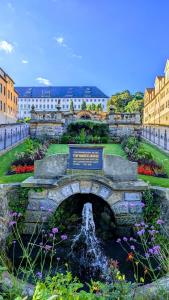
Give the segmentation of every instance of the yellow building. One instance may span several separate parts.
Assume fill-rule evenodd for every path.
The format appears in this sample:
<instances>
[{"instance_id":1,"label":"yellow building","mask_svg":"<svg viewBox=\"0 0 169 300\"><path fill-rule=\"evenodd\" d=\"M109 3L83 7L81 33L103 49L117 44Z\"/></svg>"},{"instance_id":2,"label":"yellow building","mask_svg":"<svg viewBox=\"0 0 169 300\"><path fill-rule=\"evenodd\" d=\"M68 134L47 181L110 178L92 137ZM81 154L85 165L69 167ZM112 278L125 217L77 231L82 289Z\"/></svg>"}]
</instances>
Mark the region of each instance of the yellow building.
<instances>
[{"instance_id":1,"label":"yellow building","mask_svg":"<svg viewBox=\"0 0 169 300\"><path fill-rule=\"evenodd\" d=\"M144 125L155 125L168 126L169 124L169 60L167 60L164 76L157 76L155 80L155 84L154 88L148 88L145 90L144 101L144 116L143 121Z\"/></svg>"},{"instance_id":2,"label":"yellow building","mask_svg":"<svg viewBox=\"0 0 169 300\"><path fill-rule=\"evenodd\" d=\"M13 123L15 123L17 119L18 103L18 95L14 88L14 82L12 78L7 74L5 73L3 69L0 68L0 124Z\"/></svg>"}]
</instances>

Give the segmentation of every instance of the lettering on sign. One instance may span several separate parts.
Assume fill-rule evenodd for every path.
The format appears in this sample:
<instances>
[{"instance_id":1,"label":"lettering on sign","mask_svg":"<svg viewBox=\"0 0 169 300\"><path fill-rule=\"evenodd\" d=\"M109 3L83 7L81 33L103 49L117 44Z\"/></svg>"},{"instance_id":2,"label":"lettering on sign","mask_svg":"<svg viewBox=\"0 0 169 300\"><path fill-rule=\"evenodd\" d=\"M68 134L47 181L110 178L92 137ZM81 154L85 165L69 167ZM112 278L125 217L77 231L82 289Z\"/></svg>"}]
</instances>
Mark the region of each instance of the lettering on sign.
<instances>
[{"instance_id":1,"label":"lettering on sign","mask_svg":"<svg viewBox=\"0 0 169 300\"><path fill-rule=\"evenodd\" d=\"M103 166L103 147L84 147L74 146L70 146L69 149L69 168L71 169L94 170L101 170Z\"/></svg>"}]
</instances>

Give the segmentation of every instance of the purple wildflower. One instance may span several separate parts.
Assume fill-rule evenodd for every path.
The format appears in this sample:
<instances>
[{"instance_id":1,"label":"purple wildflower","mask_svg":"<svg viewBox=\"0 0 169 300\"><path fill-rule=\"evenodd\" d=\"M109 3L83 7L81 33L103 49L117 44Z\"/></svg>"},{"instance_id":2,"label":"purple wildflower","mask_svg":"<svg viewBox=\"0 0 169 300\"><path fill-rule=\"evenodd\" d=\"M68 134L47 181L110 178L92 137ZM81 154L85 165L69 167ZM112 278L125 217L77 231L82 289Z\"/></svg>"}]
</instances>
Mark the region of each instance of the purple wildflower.
<instances>
[{"instance_id":1,"label":"purple wildflower","mask_svg":"<svg viewBox=\"0 0 169 300\"><path fill-rule=\"evenodd\" d=\"M160 252L160 246L159 245L155 245L153 248L153 251L155 255L158 255Z\"/></svg>"},{"instance_id":2,"label":"purple wildflower","mask_svg":"<svg viewBox=\"0 0 169 300\"><path fill-rule=\"evenodd\" d=\"M46 246L44 247L46 251L51 250L52 246L48 245L44 245Z\"/></svg>"},{"instance_id":3,"label":"purple wildflower","mask_svg":"<svg viewBox=\"0 0 169 300\"><path fill-rule=\"evenodd\" d=\"M144 235L145 231L145 229L142 229L140 230L136 233L140 236Z\"/></svg>"},{"instance_id":4,"label":"purple wildflower","mask_svg":"<svg viewBox=\"0 0 169 300\"><path fill-rule=\"evenodd\" d=\"M11 227L15 225L16 225L16 221L12 221L10 222L9 223L9 227Z\"/></svg>"},{"instance_id":5,"label":"purple wildflower","mask_svg":"<svg viewBox=\"0 0 169 300\"><path fill-rule=\"evenodd\" d=\"M61 239L64 240L68 239L67 238L67 235L63 234L62 236L61 234Z\"/></svg>"},{"instance_id":6,"label":"purple wildflower","mask_svg":"<svg viewBox=\"0 0 169 300\"><path fill-rule=\"evenodd\" d=\"M135 250L135 246L133 245L130 246L131 250Z\"/></svg>"},{"instance_id":7,"label":"purple wildflower","mask_svg":"<svg viewBox=\"0 0 169 300\"><path fill-rule=\"evenodd\" d=\"M123 241L127 242L128 238L127 240L127 237L123 237Z\"/></svg>"},{"instance_id":8,"label":"purple wildflower","mask_svg":"<svg viewBox=\"0 0 169 300\"><path fill-rule=\"evenodd\" d=\"M57 261L60 261L60 257L57 257Z\"/></svg>"},{"instance_id":9,"label":"purple wildflower","mask_svg":"<svg viewBox=\"0 0 169 300\"><path fill-rule=\"evenodd\" d=\"M133 226L138 227L140 227L140 225L141 224L137 223Z\"/></svg>"},{"instance_id":10,"label":"purple wildflower","mask_svg":"<svg viewBox=\"0 0 169 300\"><path fill-rule=\"evenodd\" d=\"M36 275L39 279L42 279L42 273L41 272L37 272Z\"/></svg>"},{"instance_id":11,"label":"purple wildflower","mask_svg":"<svg viewBox=\"0 0 169 300\"><path fill-rule=\"evenodd\" d=\"M13 240L13 244L16 244L16 240Z\"/></svg>"},{"instance_id":12,"label":"purple wildflower","mask_svg":"<svg viewBox=\"0 0 169 300\"><path fill-rule=\"evenodd\" d=\"M149 253L145 253L145 257L148 258L149 258L150 254L149 256Z\"/></svg>"},{"instance_id":13,"label":"purple wildflower","mask_svg":"<svg viewBox=\"0 0 169 300\"><path fill-rule=\"evenodd\" d=\"M54 234L58 233L59 229L58 231L58 228L54 227L56 228L52 228L52 233Z\"/></svg>"},{"instance_id":14,"label":"purple wildflower","mask_svg":"<svg viewBox=\"0 0 169 300\"><path fill-rule=\"evenodd\" d=\"M118 243L122 242L121 241L121 239L119 238L115 241Z\"/></svg>"},{"instance_id":15,"label":"purple wildflower","mask_svg":"<svg viewBox=\"0 0 169 300\"><path fill-rule=\"evenodd\" d=\"M51 233L50 232L49 237L53 238L53 234Z\"/></svg>"},{"instance_id":16,"label":"purple wildflower","mask_svg":"<svg viewBox=\"0 0 169 300\"><path fill-rule=\"evenodd\" d=\"M158 219L156 223L159 225L164 224L164 221L160 219Z\"/></svg>"},{"instance_id":17,"label":"purple wildflower","mask_svg":"<svg viewBox=\"0 0 169 300\"><path fill-rule=\"evenodd\" d=\"M142 201L141 203L141 206L142 208L146 206L145 205Z\"/></svg>"}]
</instances>

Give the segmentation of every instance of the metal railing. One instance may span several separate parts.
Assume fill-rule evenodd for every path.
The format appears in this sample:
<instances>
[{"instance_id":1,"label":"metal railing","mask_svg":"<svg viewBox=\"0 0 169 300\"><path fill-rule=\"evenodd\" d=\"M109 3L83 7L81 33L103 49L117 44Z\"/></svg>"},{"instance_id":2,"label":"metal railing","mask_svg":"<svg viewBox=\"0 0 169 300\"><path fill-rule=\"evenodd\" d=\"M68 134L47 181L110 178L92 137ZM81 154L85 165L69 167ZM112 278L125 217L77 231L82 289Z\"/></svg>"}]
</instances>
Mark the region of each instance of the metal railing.
<instances>
[{"instance_id":1,"label":"metal railing","mask_svg":"<svg viewBox=\"0 0 169 300\"><path fill-rule=\"evenodd\" d=\"M8 124L4 125L0 125L0 151L6 150L7 149L16 144L20 141L24 140L25 138L29 136L29 125L27 124Z\"/></svg>"}]
</instances>

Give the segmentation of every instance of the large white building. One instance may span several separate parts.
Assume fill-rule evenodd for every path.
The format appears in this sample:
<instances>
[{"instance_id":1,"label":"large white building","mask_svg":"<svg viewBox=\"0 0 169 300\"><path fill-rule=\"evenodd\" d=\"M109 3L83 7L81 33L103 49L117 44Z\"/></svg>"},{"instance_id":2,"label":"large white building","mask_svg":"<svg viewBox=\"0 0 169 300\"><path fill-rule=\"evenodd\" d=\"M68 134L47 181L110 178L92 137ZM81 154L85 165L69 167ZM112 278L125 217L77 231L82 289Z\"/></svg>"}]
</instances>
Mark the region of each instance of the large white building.
<instances>
[{"instance_id":1,"label":"large white building","mask_svg":"<svg viewBox=\"0 0 169 300\"><path fill-rule=\"evenodd\" d=\"M107 102L109 97L104 94L101 90L96 87L90 86L74 87L16 87L16 91L18 92L18 118L21 119L32 116L29 114L33 105L36 111L56 111L59 102L61 111L70 111L70 104L72 100L73 102L74 110L77 111L81 110L81 106L84 100L86 103L86 105L90 105L94 103L96 105L101 104L103 111L107 111Z\"/></svg>"}]
</instances>

